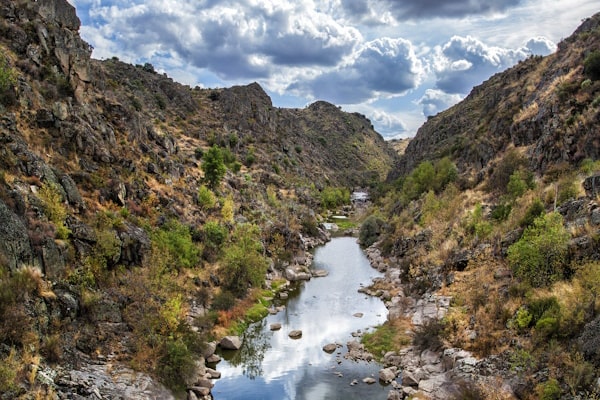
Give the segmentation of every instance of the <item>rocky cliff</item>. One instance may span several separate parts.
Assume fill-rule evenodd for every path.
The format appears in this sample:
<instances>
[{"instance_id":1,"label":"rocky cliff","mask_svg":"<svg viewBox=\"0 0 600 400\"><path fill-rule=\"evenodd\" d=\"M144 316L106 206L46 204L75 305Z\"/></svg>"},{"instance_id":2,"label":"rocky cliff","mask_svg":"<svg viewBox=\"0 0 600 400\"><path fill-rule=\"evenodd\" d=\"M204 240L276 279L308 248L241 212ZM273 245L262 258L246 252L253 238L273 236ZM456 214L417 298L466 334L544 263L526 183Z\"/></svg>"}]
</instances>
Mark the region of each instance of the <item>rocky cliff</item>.
<instances>
[{"instance_id":1,"label":"rocky cliff","mask_svg":"<svg viewBox=\"0 0 600 400\"><path fill-rule=\"evenodd\" d=\"M90 59L91 47L78 36L80 22L73 7L65 0L7 1L0 5L0 390L3 398L38 395L53 398L109 396L119 391L105 382L130 382L129 398L165 397L166 390L156 380L180 391L205 372L199 357L212 330L231 321L232 307L268 279L277 279L284 267L304 268L306 249L327 237L319 225L328 204L323 201L323 193L338 193L340 202L352 187L372 185L387 175L396 156L364 116L342 112L338 107L322 102L298 110L276 108L259 84L222 89L188 88L155 71L152 65L128 65L115 58L103 61ZM216 180L205 179L212 173Z\"/></svg>"}]
</instances>

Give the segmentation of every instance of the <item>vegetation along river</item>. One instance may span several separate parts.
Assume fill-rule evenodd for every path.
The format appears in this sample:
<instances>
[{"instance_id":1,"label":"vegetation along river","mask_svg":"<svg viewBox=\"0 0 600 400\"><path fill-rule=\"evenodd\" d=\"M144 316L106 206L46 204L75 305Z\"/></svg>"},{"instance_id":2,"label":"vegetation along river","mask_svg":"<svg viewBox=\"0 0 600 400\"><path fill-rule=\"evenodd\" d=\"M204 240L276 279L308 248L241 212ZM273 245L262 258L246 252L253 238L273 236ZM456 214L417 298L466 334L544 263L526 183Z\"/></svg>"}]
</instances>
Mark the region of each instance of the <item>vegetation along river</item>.
<instances>
[{"instance_id":1,"label":"vegetation along river","mask_svg":"<svg viewBox=\"0 0 600 400\"><path fill-rule=\"evenodd\" d=\"M343 358L347 351L346 343L354 339L351 333L370 329L386 320L387 311L381 300L357 292L361 285L369 285L372 279L380 275L373 269L354 238L348 237L338 237L316 250L312 268L326 270L330 275L320 278L314 278L291 291L284 310L250 326L245 334L243 347L239 351L222 353L223 359L216 368L222 373L222 378L216 382L212 392L215 400L250 399L272 400L334 399L386 399L388 389L378 383L370 384L362 382L365 377L378 378L379 364L354 361ZM330 343L337 343L343 345L330 355L323 350L323 346ZM292 339L287 335L293 330L302 330L302 338ZM270 331L270 324L279 323L283 326L277 331Z\"/></svg>"}]
</instances>

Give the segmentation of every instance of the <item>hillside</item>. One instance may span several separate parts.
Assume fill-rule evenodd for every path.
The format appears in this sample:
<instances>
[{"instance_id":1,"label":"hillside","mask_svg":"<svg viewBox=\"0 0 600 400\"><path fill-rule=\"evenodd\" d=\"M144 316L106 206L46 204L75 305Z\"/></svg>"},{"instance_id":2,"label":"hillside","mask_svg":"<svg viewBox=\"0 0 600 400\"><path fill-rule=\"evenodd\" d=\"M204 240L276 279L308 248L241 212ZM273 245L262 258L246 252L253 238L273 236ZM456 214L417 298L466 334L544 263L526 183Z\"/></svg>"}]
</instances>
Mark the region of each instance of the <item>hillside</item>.
<instances>
[{"instance_id":1,"label":"hillside","mask_svg":"<svg viewBox=\"0 0 600 400\"><path fill-rule=\"evenodd\" d=\"M375 185L386 177L397 156L363 115L347 113L328 103L318 102L303 109L276 108L259 84L219 89L189 88L155 71L153 65L128 65L115 58L102 61L90 59L91 47L78 36L80 22L73 7L65 0L5 1L0 6L0 398L80 398L84 396L121 396L120 384L129 389L128 398L171 398L163 384L179 394L205 372L202 359L209 341L244 327L236 321L249 320L268 312L263 303L283 282L284 269L304 270L311 259L308 250L329 237L320 226L328 212L349 203L352 188Z\"/></svg>"},{"instance_id":2,"label":"hillside","mask_svg":"<svg viewBox=\"0 0 600 400\"><path fill-rule=\"evenodd\" d=\"M497 74L475 88L462 102L432 117L419 129L398 166L394 169L393 177L409 173L420 161L429 160L433 161L448 156L455 161L460 172L473 179L482 172L489 174L498 162L497 156L512 146L522 149L529 160L531 169L539 174L552 167L564 162L575 166L587 158L599 158L599 147L596 139L598 119L597 82L593 80L584 83L588 77L583 62L589 54L600 46L597 33L599 21L596 16L585 21L571 36L560 43L556 52L546 57L530 57L509 70Z\"/></svg>"},{"instance_id":3,"label":"hillside","mask_svg":"<svg viewBox=\"0 0 600 400\"><path fill-rule=\"evenodd\" d=\"M376 282L368 292L383 297L390 312L390 320L375 334L365 342L385 354L384 363L403 368L403 386L393 396L444 399L596 399L600 394L599 311L600 270L598 178L600 166L600 13L586 20L571 36L560 43L557 52L547 57L532 57L478 85L461 103L429 119L412 139L389 177L388 188L362 226L360 236L374 265L386 273L386 278Z\"/></svg>"}]
</instances>

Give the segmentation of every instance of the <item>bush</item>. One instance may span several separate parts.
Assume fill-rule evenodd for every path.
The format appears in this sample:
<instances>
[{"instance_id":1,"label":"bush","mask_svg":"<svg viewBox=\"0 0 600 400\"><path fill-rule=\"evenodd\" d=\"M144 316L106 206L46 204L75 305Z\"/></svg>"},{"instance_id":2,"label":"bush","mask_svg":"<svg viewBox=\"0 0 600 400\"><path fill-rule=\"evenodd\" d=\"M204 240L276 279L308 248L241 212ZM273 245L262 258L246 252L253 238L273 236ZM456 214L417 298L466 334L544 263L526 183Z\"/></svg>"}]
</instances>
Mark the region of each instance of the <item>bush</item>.
<instances>
[{"instance_id":1,"label":"bush","mask_svg":"<svg viewBox=\"0 0 600 400\"><path fill-rule=\"evenodd\" d=\"M413 340L413 345L420 350L430 349L435 351L443 346L442 337L445 330L445 324L441 321L436 319L432 319L427 321L415 329Z\"/></svg>"},{"instance_id":2,"label":"bush","mask_svg":"<svg viewBox=\"0 0 600 400\"><path fill-rule=\"evenodd\" d=\"M537 398L541 400L557 400L561 398L562 391L558 382L555 378L552 378L547 381L536 386L536 390Z\"/></svg>"},{"instance_id":3,"label":"bush","mask_svg":"<svg viewBox=\"0 0 600 400\"><path fill-rule=\"evenodd\" d=\"M152 238L153 247L162 255L167 257L170 261L169 266L177 270L184 268L188 268L196 266L199 261L200 253L198 247L193 243L191 233L189 227L182 224L175 220L171 220L165 224L159 229L155 231Z\"/></svg>"},{"instance_id":4,"label":"bush","mask_svg":"<svg viewBox=\"0 0 600 400\"><path fill-rule=\"evenodd\" d=\"M584 61L584 72L590 79L595 80L600 80L600 50L595 50L586 57Z\"/></svg>"},{"instance_id":5,"label":"bush","mask_svg":"<svg viewBox=\"0 0 600 400\"><path fill-rule=\"evenodd\" d=\"M3 57L0 57L0 101L3 105L8 106L13 104L16 102L16 98L14 88L17 82L17 75L14 69L9 65L7 60Z\"/></svg>"},{"instance_id":6,"label":"bush","mask_svg":"<svg viewBox=\"0 0 600 400\"><path fill-rule=\"evenodd\" d=\"M508 260L516 275L530 284L534 287L540 287L547 286L563 277L565 272L570 234L563 225L563 217L559 214L555 212L537 218L532 225L525 230L521 239L508 248Z\"/></svg>"},{"instance_id":7,"label":"bush","mask_svg":"<svg viewBox=\"0 0 600 400\"><path fill-rule=\"evenodd\" d=\"M234 295L229 291L222 291L214 297L212 304L212 310L225 311L230 310L235 304L236 299Z\"/></svg>"},{"instance_id":8,"label":"bush","mask_svg":"<svg viewBox=\"0 0 600 400\"><path fill-rule=\"evenodd\" d=\"M164 383L170 388L178 390L185 389L195 375L197 369L194 356L184 341L180 338L175 339L169 338L164 347L163 354L159 361L158 370L160 376Z\"/></svg>"},{"instance_id":9,"label":"bush","mask_svg":"<svg viewBox=\"0 0 600 400\"><path fill-rule=\"evenodd\" d=\"M527 166L527 159L524 157L515 150L510 150L493 170L488 183L488 190L493 191L498 191L502 192L506 189L512 174L516 171Z\"/></svg>"},{"instance_id":10,"label":"bush","mask_svg":"<svg viewBox=\"0 0 600 400\"><path fill-rule=\"evenodd\" d=\"M214 208L216 204L216 198L212 191L207 187L205 185L201 185L198 190L198 202L200 207L204 210L208 210Z\"/></svg>"},{"instance_id":11,"label":"bush","mask_svg":"<svg viewBox=\"0 0 600 400\"><path fill-rule=\"evenodd\" d=\"M251 224L243 224L237 226L232 236L232 243L227 247L223 251L224 286L234 294L240 297L244 296L247 292L249 286L255 287L260 285L264 280L268 265L267 260L263 255L264 249L260 239L260 230L258 226Z\"/></svg>"},{"instance_id":12,"label":"bush","mask_svg":"<svg viewBox=\"0 0 600 400\"><path fill-rule=\"evenodd\" d=\"M539 199L535 199L533 203L529 206L523 218L519 221L519 225L523 228L528 227L533 224L534 220L539 217L545 212L545 208L543 202Z\"/></svg>"},{"instance_id":13,"label":"bush","mask_svg":"<svg viewBox=\"0 0 600 400\"><path fill-rule=\"evenodd\" d=\"M65 226L65 222L67 215L67 209L63 201L63 197L57 186L53 184L44 184L37 193L41 201L46 215L51 222L56 226L58 239L66 239L70 233L69 229Z\"/></svg>"},{"instance_id":14,"label":"bush","mask_svg":"<svg viewBox=\"0 0 600 400\"><path fill-rule=\"evenodd\" d=\"M343 205L350 203L350 193L348 189L344 188L337 188L327 187L322 190L320 196L321 204L324 209L334 209Z\"/></svg>"},{"instance_id":15,"label":"bush","mask_svg":"<svg viewBox=\"0 0 600 400\"><path fill-rule=\"evenodd\" d=\"M383 220L378 217L371 215L362 223L359 234L359 241L362 246L368 247L375 243L383 232L383 228L385 224Z\"/></svg>"},{"instance_id":16,"label":"bush","mask_svg":"<svg viewBox=\"0 0 600 400\"><path fill-rule=\"evenodd\" d=\"M213 145L204 155L201 167L204 173L204 179L212 189L218 187L226 172L226 169L223 152L217 145Z\"/></svg>"}]
</instances>

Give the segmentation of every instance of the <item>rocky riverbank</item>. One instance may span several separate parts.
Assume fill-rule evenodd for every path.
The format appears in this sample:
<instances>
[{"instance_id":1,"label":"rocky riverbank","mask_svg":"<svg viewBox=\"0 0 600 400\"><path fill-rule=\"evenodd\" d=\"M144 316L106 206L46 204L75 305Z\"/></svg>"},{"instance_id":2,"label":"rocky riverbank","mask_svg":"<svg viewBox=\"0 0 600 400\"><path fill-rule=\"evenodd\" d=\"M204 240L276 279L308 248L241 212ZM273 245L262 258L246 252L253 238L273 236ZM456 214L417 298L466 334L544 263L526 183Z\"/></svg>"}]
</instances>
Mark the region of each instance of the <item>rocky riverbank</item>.
<instances>
[{"instance_id":1,"label":"rocky riverbank","mask_svg":"<svg viewBox=\"0 0 600 400\"><path fill-rule=\"evenodd\" d=\"M492 356L480 359L475 357L471 352L458 348L448 348L440 341L428 341L429 330L447 315L452 297L429 293L416 297L410 294L406 283L401 280L397 260L383 258L376 244L366 249L366 254L372 266L385 275L368 288L361 288L361 292L381 298L389 311L388 320L403 318L411 320L413 343L398 352L391 351L385 354L381 360L385 367L380 375L390 382L392 387L387 399L401 399L417 395L432 399L449 399L471 389L472 385L482 383L495 388L495 398L504 399L514 399L519 380L515 379L516 373L510 370L509 362L503 356ZM389 379L393 372L395 378ZM377 289L382 286L388 289Z\"/></svg>"}]
</instances>

